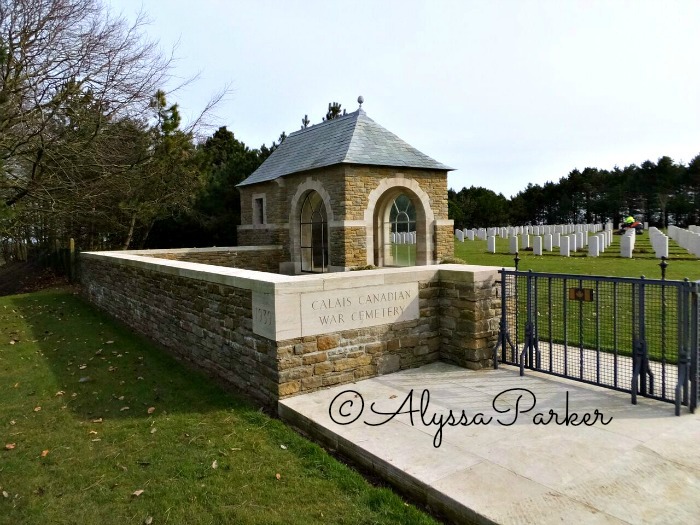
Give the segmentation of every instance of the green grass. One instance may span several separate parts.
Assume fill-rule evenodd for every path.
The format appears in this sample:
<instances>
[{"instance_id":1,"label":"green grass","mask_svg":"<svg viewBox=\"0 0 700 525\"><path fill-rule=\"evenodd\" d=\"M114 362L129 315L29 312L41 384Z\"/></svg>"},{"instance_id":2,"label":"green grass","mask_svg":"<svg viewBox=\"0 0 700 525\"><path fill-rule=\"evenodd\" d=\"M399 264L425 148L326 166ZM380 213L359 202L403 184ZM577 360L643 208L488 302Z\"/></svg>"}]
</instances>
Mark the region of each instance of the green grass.
<instances>
[{"instance_id":1,"label":"green grass","mask_svg":"<svg viewBox=\"0 0 700 525\"><path fill-rule=\"evenodd\" d=\"M393 262L392 266L412 266L416 264L416 244L391 244L391 251L393 258Z\"/></svg>"},{"instance_id":2,"label":"green grass","mask_svg":"<svg viewBox=\"0 0 700 525\"><path fill-rule=\"evenodd\" d=\"M68 291L51 291L0 298L0 424L3 432L0 459L0 524L78 523L82 525L120 523L143 524L150 516L154 524L212 524L217 523L272 524L343 523L351 524L436 523L432 518L405 503L389 489L374 487L358 474L276 420L267 416L246 401L221 389L201 374L181 365L153 345L102 315ZM6 450L4 445L14 443L14 449Z\"/></svg>"},{"instance_id":3,"label":"green grass","mask_svg":"<svg viewBox=\"0 0 700 525\"><path fill-rule=\"evenodd\" d=\"M601 257L587 257L587 252L577 252L570 257L561 257L557 251L546 252L541 256L535 256L531 250L521 251L519 269L540 272L567 273L575 274L636 277L644 276L651 279L661 279L660 260L655 258L647 232L636 237L634 259L620 259L620 236L614 235L612 244ZM471 264L504 267L514 267L514 255L508 254L509 240L496 237L496 254L487 253L486 241L455 241L455 256ZM666 278L700 280L700 261L673 241L669 239L669 257Z\"/></svg>"}]
</instances>

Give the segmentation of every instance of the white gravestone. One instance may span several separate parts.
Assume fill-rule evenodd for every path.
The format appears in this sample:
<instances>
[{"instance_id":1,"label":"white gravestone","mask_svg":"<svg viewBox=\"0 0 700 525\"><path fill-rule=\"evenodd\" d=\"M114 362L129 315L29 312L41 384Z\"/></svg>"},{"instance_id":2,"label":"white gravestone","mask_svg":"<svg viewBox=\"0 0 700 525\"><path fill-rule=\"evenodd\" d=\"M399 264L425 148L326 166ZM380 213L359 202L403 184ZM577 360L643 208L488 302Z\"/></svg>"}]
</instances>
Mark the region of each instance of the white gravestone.
<instances>
[{"instance_id":1,"label":"white gravestone","mask_svg":"<svg viewBox=\"0 0 700 525\"><path fill-rule=\"evenodd\" d=\"M487 251L490 253L496 253L496 240L495 236L489 236L487 239Z\"/></svg>"},{"instance_id":2,"label":"white gravestone","mask_svg":"<svg viewBox=\"0 0 700 525\"><path fill-rule=\"evenodd\" d=\"M535 236L533 239L533 251L534 255L539 256L543 255L542 254L542 237L540 236Z\"/></svg>"},{"instance_id":3,"label":"white gravestone","mask_svg":"<svg viewBox=\"0 0 700 525\"><path fill-rule=\"evenodd\" d=\"M634 249L635 235L634 230L632 230L627 233L621 237L620 245L621 257L626 258L632 258Z\"/></svg>"},{"instance_id":4,"label":"white gravestone","mask_svg":"<svg viewBox=\"0 0 700 525\"><path fill-rule=\"evenodd\" d=\"M518 236L515 235L510 238L509 254L517 254L518 252Z\"/></svg>"},{"instance_id":5,"label":"white gravestone","mask_svg":"<svg viewBox=\"0 0 700 525\"><path fill-rule=\"evenodd\" d=\"M598 257L599 255L599 239L596 235L590 238L590 239L588 247L588 255L592 257Z\"/></svg>"},{"instance_id":6,"label":"white gravestone","mask_svg":"<svg viewBox=\"0 0 700 525\"><path fill-rule=\"evenodd\" d=\"M546 233L543 238L544 242L544 250L550 252L552 251L553 244L552 243L552 235L548 233Z\"/></svg>"},{"instance_id":7,"label":"white gravestone","mask_svg":"<svg viewBox=\"0 0 700 525\"><path fill-rule=\"evenodd\" d=\"M560 255L565 257L569 257L570 255L569 246L569 242L570 238L565 236L562 236L560 240Z\"/></svg>"}]
</instances>

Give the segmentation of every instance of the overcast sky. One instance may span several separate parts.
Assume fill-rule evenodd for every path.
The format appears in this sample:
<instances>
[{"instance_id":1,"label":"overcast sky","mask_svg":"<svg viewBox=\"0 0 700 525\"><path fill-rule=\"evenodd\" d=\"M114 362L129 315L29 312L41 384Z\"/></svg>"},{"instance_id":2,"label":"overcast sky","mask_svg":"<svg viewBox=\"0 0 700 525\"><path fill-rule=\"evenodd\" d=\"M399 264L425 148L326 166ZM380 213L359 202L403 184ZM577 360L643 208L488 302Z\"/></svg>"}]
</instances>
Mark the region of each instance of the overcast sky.
<instances>
[{"instance_id":1,"label":"overcast sky","mask_svg":"<svg viewBox=\"0 0 700 525\"><path fill-rule=\"evenodd\" d=\"M251 148L270 143L283 131L290 133L299 129L306 113L313 124L320 122L330 101L338 101L349 111L357 109L357 95L364 95L366 115L423 152L457 170L449 175L449 187L483 186L510 197L531 183L559 180L574 168L623 166L666 155L686 164L700 151L700 1L507 1L383 0L363 1L109 0L113 10L131 18L141 7L150 14L149 36L167 50L179 41L174 74L183 79L199 72L200 80L173 96L187 120L198 113L213 93L230 84L232 94L216 109L217 125L224 125Z\"/></svg>"}]
</instances>

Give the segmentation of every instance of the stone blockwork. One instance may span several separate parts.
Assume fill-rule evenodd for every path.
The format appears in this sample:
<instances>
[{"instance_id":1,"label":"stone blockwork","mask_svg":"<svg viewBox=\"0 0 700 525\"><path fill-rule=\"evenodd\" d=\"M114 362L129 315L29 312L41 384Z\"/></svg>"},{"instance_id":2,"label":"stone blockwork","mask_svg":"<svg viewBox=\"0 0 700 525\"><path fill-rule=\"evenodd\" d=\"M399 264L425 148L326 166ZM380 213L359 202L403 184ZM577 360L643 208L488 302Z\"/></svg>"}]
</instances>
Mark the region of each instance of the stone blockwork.
<instances>
[{"instance_id":1,"label":"stone blockwork","mask_svg":"<svg viewBox=\"0 0 700 525\"><path fill-rule=\"evenodd\" d=\"M439 307L440 283L435 280L419 282L419 319L386 325L342 331L315 336L310 336L280 341L277 350L279 368L280 390L282 397L299 393L310 392L332 385L349 383L366 378L424 365L440 359L440 323L437 314Z\"/></svg>"},{"instance_id":2,"label":"stone blockwork","mask_svg":"<svg viewBox=\"0 0 700 525\"><path fill-rule=\"evenodd\" d=\"M279 269L279 265L284 258L284 249L280 246L247 246L243 247L208 248L149 250L138 251L139 255L161 259L191 262L226 267L277 273Z\"/></svg>"},{"instance_id":3,"label":"stone blockwork","mask_svg":"<svg viewBox=\"0 0 700 525\"><path fill-rule=\"evenodd\" d=\"M299 218L304 197L311 190L318 191L324 199L328 218L330 267L345 269L379 263L373 259L380 238L381 220L380 213L400 193L406 193L419 211L417 225L419 237L432 239L422 264L430 264L453 256L454 250L452 221L448 220L447 171L341 164L290 175L274 181L241 187L242 224L238 229L239 244L243 246L268 244L273 242L284 246L289 261L293 260L298 250ZM266 224L253 224L253 203L255 195L265 195L267 205Z\"/></svg>"},{"instance_id":4,"label":"stone blockwork","mask_svg":"<svg viewBox=\"0 0 700 525\"><path fill-rule=\"evenodd\" d=\"M127 253L82 253L80 279L84 296L99 307L189 361L245 391L265 405L274 408L277 399L433 362L442 359L473 369L490 365L490 349L497 335L497 269L486 267L444 265L294 277L156 258ZM310 332L310 316L345 311L346 321L353 313L391 315L410 310L405 303L395 301L401 290L415 290L402 300L409 301L414 313L399 322L359 323L356 329L340 322L326 333ZM373 294L396 302L358 306L356 297L369 297Z\"/></svg>"},{"instance_id":5,"label":"stone blockwork","mask_svg":"<svg viewBox=\"0 0 700 525\"><path fill-rule=\"evenodd\" d=\"M479 369L493 365L492 351L498 337L500 308L500 275L494 272L474 273L467 277L464 273L445 271L441 276L440 319L441 349L441 359L460 366L472 369Z\"/></svg>"},{"instance_id":6,"label":"stone blockwork","mask_svg":"<svg viewBox=\"0 0 700 525\"><path fill-rule=\"evenodd\" d=\"M222 285L194 278L160 271L156 263L144 264L134 260L98 258L81 255L80 279L83 294L88 300L137 331L165 347L179 357L191 362L213 375L228 381L266 406L273 406L280 394L275 343L254 334L252 330L251 289Z\"/></svg>"}]
</instances>

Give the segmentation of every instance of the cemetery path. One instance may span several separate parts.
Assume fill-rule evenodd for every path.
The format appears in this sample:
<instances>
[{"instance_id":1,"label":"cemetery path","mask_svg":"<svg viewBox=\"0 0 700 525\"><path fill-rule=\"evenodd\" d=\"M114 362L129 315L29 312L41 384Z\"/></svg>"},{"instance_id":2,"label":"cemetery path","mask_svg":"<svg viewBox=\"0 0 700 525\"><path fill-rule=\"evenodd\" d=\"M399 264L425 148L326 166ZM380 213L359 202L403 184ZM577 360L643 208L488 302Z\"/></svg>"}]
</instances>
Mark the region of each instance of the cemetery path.
<instances>
[{"instance_id":1,"label":"cemetery path","mask_svg":"<svg viewBox=\"0 0 700 525\"><path fill-rule=\"evenodd\" d=\"M695 523L700 510L697 492L700 487L700 416L684 412L680 418L673 415L673 405L643 398L633 407L627 394L530 371L520 378L517 368L503 365L497 370L470 371L442 362L287 399L278 403L281 418L376 473L456 522L499 523Z\"/></svg>"}]
</instances>

